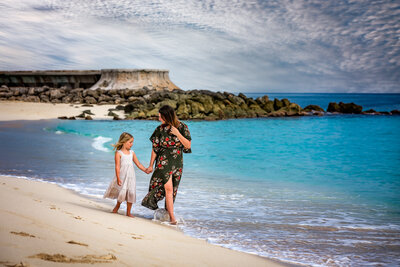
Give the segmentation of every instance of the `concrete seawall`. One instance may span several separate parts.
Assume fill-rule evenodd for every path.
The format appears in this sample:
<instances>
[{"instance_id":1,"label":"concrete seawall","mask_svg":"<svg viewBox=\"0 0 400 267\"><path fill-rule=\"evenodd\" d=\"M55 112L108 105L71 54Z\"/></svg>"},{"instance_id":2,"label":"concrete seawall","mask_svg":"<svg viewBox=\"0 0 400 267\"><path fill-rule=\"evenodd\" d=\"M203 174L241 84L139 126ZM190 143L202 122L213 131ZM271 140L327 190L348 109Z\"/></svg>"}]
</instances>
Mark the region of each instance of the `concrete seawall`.
<instances>
[{"instance_id":1,"label":"concrete seawall","mask_svg":"<svg viewBox=\"0 0 400 267\"><path fill-rule=\"evenodd\" d=\"M35 71L0 71L0 85L6 85L9 87L36 87L47 86L55 88L65 87L69 88L100 89L108 90L115 89L140 89L146 86L150 89L163 90L169 90L180 89L169 79L169 70L143 69L105 69L101 70L57 70Z\"/></svg>"}]
</instances>

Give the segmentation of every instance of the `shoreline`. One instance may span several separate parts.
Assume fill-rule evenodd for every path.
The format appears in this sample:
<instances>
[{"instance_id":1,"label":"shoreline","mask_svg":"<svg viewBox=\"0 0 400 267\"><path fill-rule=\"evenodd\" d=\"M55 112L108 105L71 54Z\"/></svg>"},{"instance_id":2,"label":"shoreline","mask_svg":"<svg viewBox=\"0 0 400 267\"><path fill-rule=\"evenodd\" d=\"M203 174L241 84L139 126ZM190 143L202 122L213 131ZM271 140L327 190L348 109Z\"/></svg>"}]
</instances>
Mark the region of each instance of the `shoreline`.
<instances>
[{"instance_id":1,"label":"shoreline","mask_svg":"<svg viewBox=\"0 0 400 267\"><path fill-rule=\"evenodd\" d=\"M240 266L247 264L254 266L294 266L296 265L276 261L271 259L210 244L203 240L188 236L177 230L139 217L131 218L124 216L122 209L118 215L110 213L111 205L62 187L54 183L20 177L20 178L4 175L0 175L2 225L1 232L1 252L0 262L4 264L17 264L21 262L37 266L54 266L55 262L60 262L85 266L89 263L104 264L108 266L129 266L136 265L145 266L162 264L168 266L205 266ZM9 201L14 198L19 201Z\"/></svg>"},{"instance_id":2,"label":"shoreline","mask_svg":"<svg viewBox=\"0 0 400 267\"><path fill-rule=\"evenodd\" d=\"M90 110L93 115L90 116L95 120L112 120L113 116L108 116L109 109L115 109L116 105L98 105L86 106L82 104L71 104L59 103L55 104L51 103L36 103L30 102L8 101L0 101L0 121L32 120L56 119L61 116L74 117L80 115L86 110ZM114 110L113 112L122 117L123 116L123 111L118 111Z\"/></svg>"},{"instance_id":3,"label":"shoreline","mask_svg":"<svg viewBox=\"0 0 400 267\"><path fill-rule=\"evenodd\" d=\"M55 103L40 103L17 101L8 101L0 100L0 121L11 121L34 120L40 120L59 119L59 117L65 117L62 119L75 118L76 116L80 120L85 120L85 118L80 118L78 116L82 114L86 117L91 116L90 120L115 120L114 115L118 119L126 120L126 115L123 110L116 110L117 104L106 104L102 105L94 104L88 106L87 104L77 104ZM379 113L370 113L370 115L386 115L388 114ZM318 112L313 115L318 117L323 115ZM341 113L332 113L329 115L345 115ZM227 118L229 119L245 119L247 118ZM353 114L357 116L362 114ZM109 115L110 112L113 115ZM277 116L278 118L283 116ZM273 116L268 118L274 118Z\"/></svg>"}]
</instances>

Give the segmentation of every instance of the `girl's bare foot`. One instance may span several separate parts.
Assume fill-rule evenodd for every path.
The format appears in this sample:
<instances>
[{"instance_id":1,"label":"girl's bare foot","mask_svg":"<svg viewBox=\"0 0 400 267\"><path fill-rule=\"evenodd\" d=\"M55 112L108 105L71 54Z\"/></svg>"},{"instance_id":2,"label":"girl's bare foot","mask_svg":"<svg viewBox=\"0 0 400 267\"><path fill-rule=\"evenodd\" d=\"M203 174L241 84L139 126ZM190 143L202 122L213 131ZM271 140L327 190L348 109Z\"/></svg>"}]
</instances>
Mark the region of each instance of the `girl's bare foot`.
<instances>
[{"instance_id":1,"label":"girl's bare foot","mask_svg":"<svg viewBox=\"0 0 400 267\"><path fill-rule=\"evenodd\" d=\"M117 213L120 207L121 203L117 202L117 203L113 210L112 209L112 213Z\"/></svg>"},{"instance_id":2,"label":"girl's bare foot","mask_svg":"<svg viewBox=\"0 0 400 267\"><path fill-rule=\"evenodd\" d=\"M127 214L126 216L133 218L135 217L131 214Z\"/></svg>"}]
</instances>

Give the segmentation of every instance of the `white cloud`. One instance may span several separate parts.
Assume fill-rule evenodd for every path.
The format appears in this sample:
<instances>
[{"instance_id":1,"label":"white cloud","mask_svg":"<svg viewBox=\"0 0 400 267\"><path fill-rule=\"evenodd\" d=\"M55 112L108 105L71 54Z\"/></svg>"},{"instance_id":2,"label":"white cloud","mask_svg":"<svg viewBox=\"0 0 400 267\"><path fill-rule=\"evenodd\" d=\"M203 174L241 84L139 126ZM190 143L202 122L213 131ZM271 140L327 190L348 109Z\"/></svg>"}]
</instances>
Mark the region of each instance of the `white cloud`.
<instances>
[{"instance_id":1,"label":"white cloud","mask_svg":"<svg viewBox=\"0 0 400 267\"><path fill-rule=\"evenodd\" d=\"M67 1L55 0L41 1L31 0L19 1L3 0L0 4L0 69L89 69L112 68L169 68L171 80L184 89L205 88L216 90L242 91L319 91L400 92L400 44L398 19L400 4L396 2L354 1L344 2L322 1L229 1L225 0L187 1L174 1L160 0L151 2L120 0L79 0Z\"/></svg>"}]
</instances>

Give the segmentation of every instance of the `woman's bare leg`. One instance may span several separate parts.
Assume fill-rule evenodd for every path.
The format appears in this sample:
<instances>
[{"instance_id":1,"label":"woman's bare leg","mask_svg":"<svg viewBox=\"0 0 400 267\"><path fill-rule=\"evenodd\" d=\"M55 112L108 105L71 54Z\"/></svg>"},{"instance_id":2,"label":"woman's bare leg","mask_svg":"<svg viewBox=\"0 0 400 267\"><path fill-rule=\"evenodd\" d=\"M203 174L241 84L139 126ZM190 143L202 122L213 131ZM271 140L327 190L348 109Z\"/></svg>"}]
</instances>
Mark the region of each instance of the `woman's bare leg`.
<instances>
[{"instance_id":1,"label":"woman's bare leg","mask_svg":"<svg viewBox=\"0 0 400 267\"><path fill-rule=\"evenodd\" d=\"M176 224L176 220L174 215L173 198L173 192L172 175L169 179L169 181L164 185L165 191L166 203L166 207L168 211L170 218L170 222Z\"/></svg>"},{"instance_id":2,"label":"woman's bare leg","mask_svg":"<svg viewBox=\"0 0 400 267\"><path fill-rule=\"evenodd\" d=\"M134 217L131 213L131 211L132 203L128 202L127 203L127 211L126 215L130 217Z\"/></svg>"},{"instance_id":3,"label":"woman's bare leg","mask_svg":"<svg viewBox=\"0 0 400 267\"><path fill-rule=\"evenodd\" d=\"M117 203L112 212L113 213L117 213L120 207L121 204L122 203L117 201Z\"/></svg>"}]
</instances>

